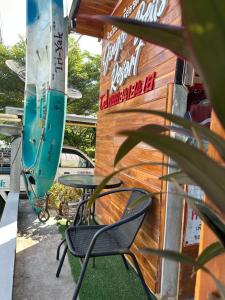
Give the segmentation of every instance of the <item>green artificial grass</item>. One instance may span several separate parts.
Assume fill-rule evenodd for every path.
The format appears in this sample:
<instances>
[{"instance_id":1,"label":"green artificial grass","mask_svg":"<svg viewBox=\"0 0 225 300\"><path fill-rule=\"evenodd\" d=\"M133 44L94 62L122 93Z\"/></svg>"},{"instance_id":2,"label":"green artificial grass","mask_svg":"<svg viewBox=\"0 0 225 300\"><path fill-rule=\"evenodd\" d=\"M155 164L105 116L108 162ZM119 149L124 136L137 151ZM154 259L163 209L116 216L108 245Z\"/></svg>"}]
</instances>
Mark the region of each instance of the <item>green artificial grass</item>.
<instances>
[{"instance_id":1,"label":"green artificial grass","mask_svg":"<svg viewBox=\"0 0 225 300\"><path fill-rule=\"evenodd\" d=\"M131 267L129 271L125 268L122 258L119 256L110 256L108 257L102 257L96 258L95 268L93 268L92 263L92 259L90 259L86 273L82 284L81 289L79 294L80 300L91 300L89 299L98 300L140 300L146 300L146 295L141 284L141 282L137 275ZM71 271L75 282L76 282L80 273L80 264L78 258L74 257L69 252L69 262L71 267ZM59 224L59 231L64 237L64 232L66 228L65 225Z\"/></svg>"}]
</instances>

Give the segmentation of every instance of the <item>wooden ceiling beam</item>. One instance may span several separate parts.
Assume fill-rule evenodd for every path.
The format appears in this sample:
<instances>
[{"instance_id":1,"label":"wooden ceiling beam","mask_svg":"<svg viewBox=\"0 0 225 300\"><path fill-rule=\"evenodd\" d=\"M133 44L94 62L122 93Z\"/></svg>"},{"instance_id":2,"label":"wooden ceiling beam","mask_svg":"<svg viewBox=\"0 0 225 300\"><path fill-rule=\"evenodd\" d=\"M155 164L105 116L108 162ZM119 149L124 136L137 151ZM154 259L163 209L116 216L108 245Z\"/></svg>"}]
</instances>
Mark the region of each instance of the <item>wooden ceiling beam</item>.
<instances>
[{"instance_id":1,"label":"wooden ceiling beam","mask_svg":"<svg viewBox=\"0 0 225 300\"><path fill-rule=\"evenodd\" d=\"M118 0L104 0L104 4L102 0L73 0L71 8L69 15L69 19L71 26L71 30L81 34L88 35L99 38L103 38L104 30L104 26L102 23L95 21L88 21L82 19L81 15L110 15L113 11L118 1Z\"/></svg>"}]
</instances>

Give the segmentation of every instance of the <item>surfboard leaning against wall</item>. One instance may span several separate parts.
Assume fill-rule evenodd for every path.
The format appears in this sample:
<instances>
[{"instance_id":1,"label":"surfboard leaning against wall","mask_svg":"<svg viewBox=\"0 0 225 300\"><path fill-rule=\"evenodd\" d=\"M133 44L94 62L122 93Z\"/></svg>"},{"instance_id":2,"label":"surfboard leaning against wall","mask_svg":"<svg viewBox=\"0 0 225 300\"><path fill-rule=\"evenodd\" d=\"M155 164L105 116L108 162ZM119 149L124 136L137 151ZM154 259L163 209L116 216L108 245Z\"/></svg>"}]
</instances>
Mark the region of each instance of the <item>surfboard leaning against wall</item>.
<instances>
[{"instance_id":1,"label":"surfboard leaning against wall","mask_svg":"<svg viewBox=\"0 0 225 300\"><path fill-rule=\"evenodd\" d=\"M58 165L63 139L66 110L66 88L67 84L66 80L67 66L67 23L64 19L63 6L63 0L27 0L27 35L26 58L26 75L25 94L22 149L22 160L24 175L28 196L31 203L36 212L38 213L37 202L44 200L46 193L53 183Z\"/></svg>"}]
</instances>

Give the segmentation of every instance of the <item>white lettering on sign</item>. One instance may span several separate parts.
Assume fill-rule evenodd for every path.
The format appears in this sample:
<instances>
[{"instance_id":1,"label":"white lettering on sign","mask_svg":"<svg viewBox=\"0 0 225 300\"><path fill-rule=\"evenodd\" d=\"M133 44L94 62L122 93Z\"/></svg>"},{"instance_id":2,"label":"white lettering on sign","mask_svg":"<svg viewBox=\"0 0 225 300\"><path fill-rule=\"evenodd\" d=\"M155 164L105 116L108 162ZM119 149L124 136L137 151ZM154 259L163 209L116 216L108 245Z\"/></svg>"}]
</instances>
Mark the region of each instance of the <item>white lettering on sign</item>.
<instances>
[{"instance_id":1,"label":"white lettering on sign","mask_svg":"<svg viewBox=\"0 0 225 300\"><path fill-rule=\"evenodd\" d=\"M200 239L201 225L201 220L200 218L191 207L188 207L187 210L186 227L184 237L184 246L187 246L199 244ZM204 196L204 192L197 186L195 186L189 185L188 188L187 192L189 196L196 198L200 200L203 200Z\"/></svg>"},{"instance_id":2,"label":"white lettering on sign","mask_svg":"<svg viewBox=\"0 0 225 300\"><path fill-rule=\"evenodd\" d=\"M159 18L163 15L166 9L168 4L168 0L152 0L154 1L148 4L144 1L142 1L138 9L138 11L135 17L136 20L139 20L145 22L157 22Z\"/></svg>"},{"instance_id":3,"label":"white lettering on sign","mask_svg":"<svg viewBox=\"0 0 225 300\"><path fill-rule=\"evenodd\" d=\"M115 43L109 43L106 48L103 60L103 74L107 75L109 68L110 64L112 61L116 62L112 72L111 92L115 92L119 86L123 85L124 81L131 76L136 76L138 72L138 68L140 57L141 51L144 47L144 43L138 38L134 38L134 46L136 46L135 53L130 57L120 64L118 61L120 54L124 47L124 45L127 40L128 34L124 32L121 32ZM134 0L132 4L127 8L125 8L123 16L127 19L138 6L138 10L135 16L135 20L140 20L144 22L155 22L159 20L166 10L168 4L168 0L154 0L148 4L144 1ZM111 32L107 34L107 38L111 38L113 34L117 31L117 27L113 27Z\"/></svg>"},{"instance_id":4,"label":"white lettering on sign","mask_svg":"<svg viewBox=\"0 0 225 300\"><path fill-rule=\"evenodd\" d=\"M131 14L136 8L139 4L141 0L134 0L132 4L124 9L123 17L126 18L128 18ZM107 39L109 40L115 33L115 31L116 33L118 29L117 27L113 25L111 31L107 33Z\"/></svg>"},{"instance_id":5,"label":"white lettering on sign","mask_svg":"<svg viewBox=\"0 0 225 300\"><path fill-rule=\"evenodd\" d=\"M134 0L132 4L124 9L123 17L126 18L128 18L140 3L141 0Z\"/></svg>"},{"instance_id":6,"label":"white lettering on sign","mask_svg":"<svg viewBox=\"0 0 225 300\"><path fill-rule=\"evenodd\" d=\"M201 220L198 215L194 212L192 208L188 207L187 216L187 220L185 233L184 246L187 246L194 245L198 244L200 240L201 224Z\"/></svg>"},{"instance_id":7,"label":"white lettering on sign","mask_svg":"<svg viewBox=\"0 0 225 300\"><path fill-rule=\"evenodd\" d=\"M123 46L127 38L128 34L124 32L122 32L119 36L114 44L109 43L107 47L103 61L103 74L106 75L108 71L109 67L109 65L112 60L117 61L121 50L123 49Z\"/></svg>"},{"instance_id":8,"label":"white lettering on sign","mask_svg":"<svg viewBox=\"0 0 225 300\"><path fill-rule=\"evenodd\" d=\"M138 64L140 57L141 51L145 44L142 40L140 40L136 48L134 53L129 60L125 60L121 65L117 62L114 67L112 73L112 79L110 93L117 91L118 87L123 85L126 79L133 75L134 76L136 76L138 72Z\"/></svg>"},{"instance_id":9,"label":"white lettering on sign","mask_svg":"<svg viewBox=\"0 0 225 300\"><path fill-rule=\"evenodd\" d=\"M115 33L116 31L117 33L118 28L117 27L113 25L112 28L112 30L111 31L107 33L107 38L109 41L110 37L111 39L112 37Z\"/></svg>"},{"instance_id":10,"label":"white lettering on sign","mask_svg":"<svg viewBox=\"0 0 225 300\"><path fill-rule=\"evenodd\" d=\"M158 21L156 20L161 17L166 9L167 8L168 0L152 0L154 1L149 4L145 14L142 14L143 19L140 18L139 20L143 20L143 22L146 17L148 18L148 21L154 22ZM144 1L138 0L134 0L133 3L124 9L123 16L124 18L128 18L133 12L140 3L141 2L141 9L143 9L144 6L147 5ZM112 26L112 27L111 31L107 33L107 39L109 40L115 33L118 29L116 26ZM139 15L141 12L140 10Z\"/></svg>"}]
</instances>

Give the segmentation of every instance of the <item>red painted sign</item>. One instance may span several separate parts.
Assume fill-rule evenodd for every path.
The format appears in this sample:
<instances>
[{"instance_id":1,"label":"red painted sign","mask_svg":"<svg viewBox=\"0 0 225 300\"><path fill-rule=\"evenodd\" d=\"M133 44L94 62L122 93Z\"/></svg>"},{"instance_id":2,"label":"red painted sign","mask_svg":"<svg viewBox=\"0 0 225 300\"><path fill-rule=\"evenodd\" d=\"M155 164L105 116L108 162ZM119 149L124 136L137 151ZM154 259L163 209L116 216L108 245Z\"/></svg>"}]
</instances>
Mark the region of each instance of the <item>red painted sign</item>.
<instances>
[{"instance_id":1,"label":"red painted sign","mask_svg":"<svg viewBox=\"0 0 225 300\"><path fill-rule=\"evenodd\" d=\"M101 111L102 110L103 110L129 100L146 93L152 91L154 88L156 75L156 71L146 76L145 80L140 80L136 81L136 83L125 88L114 93L110 94L110 93L109 89L105 94L101 95L99 100L100 104L99 106Z\"/></svg>"}]
</instances>

